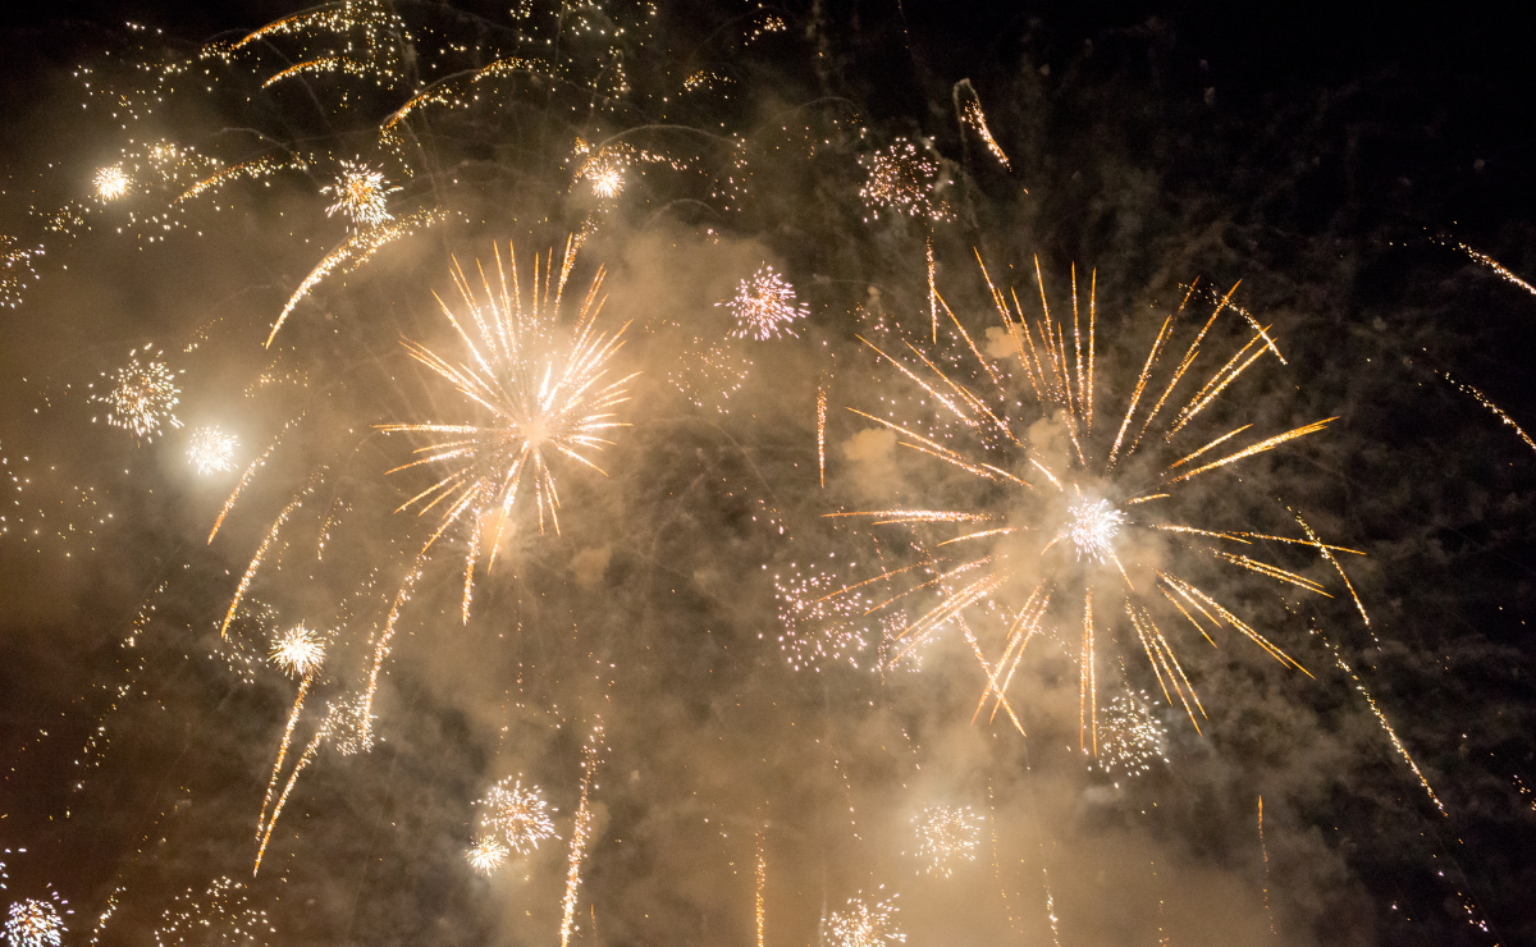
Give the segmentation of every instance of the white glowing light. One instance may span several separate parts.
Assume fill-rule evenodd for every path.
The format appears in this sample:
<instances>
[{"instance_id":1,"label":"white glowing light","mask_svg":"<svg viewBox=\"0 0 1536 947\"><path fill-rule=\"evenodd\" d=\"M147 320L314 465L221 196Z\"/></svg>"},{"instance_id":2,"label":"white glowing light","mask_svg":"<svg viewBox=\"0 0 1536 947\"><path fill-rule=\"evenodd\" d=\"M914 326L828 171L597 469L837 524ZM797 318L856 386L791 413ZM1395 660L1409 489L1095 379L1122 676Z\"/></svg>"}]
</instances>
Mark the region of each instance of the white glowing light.
<instances>
[{"instance_id":1,"label":"white glowing light","mask_svg":"<svg viewBox=\"0 0 1536 947\"><path fill-rule=\"evenodd\" d=\"M202 475L227 472L235 468L235 453L239 443L238 436L223 431L216 427L204 427L196 430L191 435L188 455L196 471Z\"/></svg>"},{"instance_id":2,"label":"white glowing light","mask_svg":"<svg viewBox=\"0 0 1536 947\"><path fill-rule=\"evenodd\" d=\"M128 176L121 166L115 165L99 169L94 179L95 186L98 197L104 201L116 200L126 194L131 183Z\"/></svg>"},{"instance_id":3,"label":"white glowing light","mask_svg":"<svg viewBox=\"0 0 1536 947\"><path fill-rule=\"evenodd\" d=\"M1071 520L1067 535L1075 549L1079 560L1085 557L1095 561L1102 561L1111 553L1113 541L1126 521L1125 515L1102 499L1080 498L1068 510Z\"/></svg>"}]
</instances>

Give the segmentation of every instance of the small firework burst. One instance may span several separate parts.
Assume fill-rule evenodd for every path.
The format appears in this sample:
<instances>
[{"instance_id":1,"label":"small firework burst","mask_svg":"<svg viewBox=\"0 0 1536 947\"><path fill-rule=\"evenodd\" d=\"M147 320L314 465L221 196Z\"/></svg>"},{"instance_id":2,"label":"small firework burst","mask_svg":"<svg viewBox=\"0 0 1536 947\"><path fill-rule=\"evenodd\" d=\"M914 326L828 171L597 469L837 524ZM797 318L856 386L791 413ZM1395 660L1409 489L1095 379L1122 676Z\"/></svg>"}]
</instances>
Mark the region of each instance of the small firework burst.
<instances>
[{"instance_id":1,"label":"small firework burst","mask_svg":"<svg viewBox=\"0 0 1536 947\"><path fill-rule=\"evenodd\" d=\"M466 851L466 858L475 872L489 876L504 864L509 856L509 848L494 836L482 836Z\"/></svg>"},{"instance_id":2,"label":"small firework burst","mask_svg":"<svg viewBox=\"0 0 1536 947\"><path fill-rule=\"evenodd\" d=\"M922 155L914 143L902 137L862 162L868 169L868 177L859 195L876 215L881 208L914 217L920 217L936 221L949 219L953 214L945 202L934 197L933 192L939 168L937 162Z\"/></svg>"},{"instance_id":3,"label":"small firework burst","mask_svg":"<svg viewBox=\"0 0 1536 947\"><path fill-rule=\"evenodd\" d=\"M209 426L197 429L191 434L188 452L189 459L198 473L204 475L227 472L235 468L234 456L239 443L239 438L216 427Z\"/></svg>"},{"instance_id":4,"label":"small firework burst","mask_svg":"<svg viewBox=\"0 0 1536 947\"><path fill-rule=\"evenodd\" d=\"M277 635L270 652L271 659L288 674L295 677L307 676L319 668L324 660L326 643L323 635L301 623Z\"/></svg>"},{"instance_id":5,"label":"small firework burst","mask_svg":"<svg viewBox=\"0 0 1536 947\"><path fill-rule=\"evenodd\" d=\"M384 174L359 161L343 161L335 183L322 188L322 193L334 197L334 202L327 210L327 217L341 211L348 217L354 230L371 230L393 219L387 208L388 195L401 189L397 187L388 187Z\"/></svg>"},{"instance_id":6,"label":"small firework burst","mask_svg":"<svg viewBox=\"0 0 1536 947\"><path fill-rule=\"evenodd\" d=\"M3 930L6 938L12 947L59 947L64 926L63 918L54 904L44 900L26 899L10 905L8 917Z\"/></svg>"},{"instance_id":7,"label":"small firework burst","mask_svg":"<svg viewBox=\"0 0 1536 947\"><path fill-rule=\"evenodd\" d=\"M736 297L715 305L730 309L738 324L732 335L765 340L783 335L796 337L791 324L810 315L806 304L798 304L794 287L775 271L771 265L764 264L750 279L739 282Z\"/></svg>"},{"instance_id":8,"label":"small firework burst","mask_svg":"<svg viewBox=\"0 0 1536 947\"><path fill-rule=\"evenodd\" d=\"M881 947L906 941L906 934L896 927L895 916L898 909L895 903L896 895L872 903L863 899L863 893L859 892L855 897L850 899L843 910L834 912L826 919L823 929L823 944L827 947Z\"/></svg>"},{"instance_id":9,"label":"small firework burst","mask_svg":"<svg viewBox=\"0 0 1536 947\"><path fill-rule=\"evenodd\" d=\"M1154 760L1163 759L1166 763L1166 733L1164 725L1152 712L1152 702L1145 692L1129 692L1113 698L1101 716L1100 731L1100 753L1096 765L1108 774L1122 773L1129 776L1143 775L1149 771Z\"/></svg>"},{"instance_id":10,"label":"small firework burst","mask_svg":"<svg viewBox=\"0 0 1536 947\"><path fill-rule=\"evenodd\" d=\"M1103 499L1082 497L1068 507L1070 522L1066 534L1072 545L1079 561L1086 558L1095 562L1102 562L1112 554L1114 539L1126 521L1125 515Z\"/></svg>"},{"instance_id":11,"label":"small firework burst","mask_svg":"<svg viewBox=\"0 0 1536 947\"><path fill-rule=\"evenodd\" d=\"M94 178L94 186L98 198L104 202L116 200L126 195L131 183L130 179L126 172L121 165L113 165L99 169Z\"/></svg>"},{"instance_id":12,"label":"small firework burst","mask_svg":"<svg viewBox=\"0 0 1536 947\"><path fill-rule=\"evenodd\" d=\"M93 395L91 400L108 405L107 423L124 429L147 441L151 440L166 427L182 427L181 422L173 412L179 403L180 389L175 382L175 374L162 362L153 359L141 362L139 353L132 353L128 365L107 376L111 381L111 387L105 392Z\"/></svg>"},{"instance_id":13,"label":"small firework burst","mask_svg":"<svg viewBox=\"0 0 1536 947\"><path fill-rule=\"evenodd\" d=\"M917 827L919 846L917 854L924 862L927 873L949 878L959 862L975 860L980 834L980 821L969 807L956 807L934 806L928 808L913 820Z\"/></svg>"},{"instance_id":14,"label":"small firework burst","mask_svg":"<svg viewBox=\"0 0 1536 947\"><path fill-rule=\"evenodd\" d=\"M519 778L501 781L488 792L481 804L488 810L481 817L482 826L494 833L499 833L512 852L522 855L535 851L541 841L555 836L554 826L548 813L548 806L537 787L522 788Z\"/></svg>"},{"instance_id":15,"label":"small firework burst","mask_svg":"<svg viewBox=\"0 0 1536 947\"><path fill-rule=\"evenodd\" d=\"M371 705L364 693L347 697L329 704L325 725L325 733L338 753L348 756L371 750L374 742L372 727Z\"/></svg>"}]
</instances>

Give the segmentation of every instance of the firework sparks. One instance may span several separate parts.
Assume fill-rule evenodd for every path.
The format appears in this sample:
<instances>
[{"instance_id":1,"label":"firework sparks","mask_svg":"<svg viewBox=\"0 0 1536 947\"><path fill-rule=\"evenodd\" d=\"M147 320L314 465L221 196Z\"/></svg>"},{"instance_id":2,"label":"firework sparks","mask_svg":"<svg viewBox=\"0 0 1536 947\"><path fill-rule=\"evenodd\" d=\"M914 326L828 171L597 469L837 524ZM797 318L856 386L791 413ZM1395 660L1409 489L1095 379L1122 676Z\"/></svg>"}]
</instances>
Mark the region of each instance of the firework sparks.
<instances>
[{"instance_id":1,"label":"firework sparks","mask_svg":"<svg viewBox=\"0 0 1536 947\"><path fill-rule=\"evenodd\" d=\"M113 384L107 391L93 395L91 400L107 405L106 423L132 432L137 437L149 442L167 427L179 428L183 425L174 412L180 400L180 389L175 380L175 374L158 358L140 362L140 353L130 354L129 364L108 376Z\"/></svg>"},{"instance_id":2,"label":"firework sparks","mask_svg":"<svg viewBox=\"0 0 1536 947\"><path fill-rule=\"evenodd\" d=\"M1536 287L1520 277L1486 254L1476 250L1464 243L1456 242L1452 246L1465 254L1471 259L1491 270L1501 278L1531 294L1536 296Z\"/></svg>"},{"instance_id":3,"label":"firework sparks","mask_svg":"<svg viewBox=\"0 0 1536 947\"><path fill-rule=\"evenodd\" d=\"M498 839L493 836L482 836L466 851L466 858L474 871L487 876L493 873L505 863L509 856L509 849Z\"/></svg>"},{"instance_id":4,"label":"firework sparks","mask_svg":"<svg viewBox=\"0 0 1536 947\"><path fill-rule=\"evenodd\" d=\"M354 229L369 231L393 219L387 208L388 195L401 190L397 187L389 187L383 172L357 161L342 161L335 183L322 188L320 192L334 197L334 202L327 210L327 217L339 212L346 215Z\"/></svg>"},{"instance_id":5,"label":"firework sparks","mask_svg":"<svg viewBox=\"0 0 1536 947\"><path fill-rule=\"evenodd\" d=\"M939 601L902 630L909 647L946 624L965 625L964 612L979 606L998 613L1000 594L1023 601L1005 616L1000 656L990 661L978 640L970 640L988 681L978 709L995 697L994 716L1031 640L1042 631L1053 593L1080 598L1080 743L1098 753L1096 642L1110 637L1095 629L1095 598L1123 595L1123 610L1168 700L1180 702L1197 730L1204 712L1153 608L1164 609L1205 638L1224 625L1247 637L1283 664L1305 672L1297 662L1205 591L1171 572L1152 533L1171 535L1190 554L1326 596L1322 583L1278 565L1230 551L1230 545L1251 546L1260 539L1321 550L1317 541L1191 527L1129 514L1129 507L1156 499L1158 511L1171 511L1188 488L1181 485L1325 428L1328 418L1222 452L1199 466L1189 462L1248 430L1251 424L1221 434L1192 452L1173 447L1176 437L1263 355L1276 353L1266 327L1256 327L1251 338L1195 390L1177 391L1200 361L1202 346L1228 300L1220 299L1164 382L1155 370L1169 349L1184 305L1162 322L1113 440L1095 464L1089 460L1103 445L1093 430L1092 387L1097 309L1090 288L1086 341L1074 274L1071 313L1053 317L1037 267L1042 316L1027 319L1015 293L1000 290L981 268L1001 322L1001 352L989 342L987 356L937 292L935 300L948 318L959 353L929 355L905 341L906 360L865 339L875 353L915 384L937 415L932 421L903 422L852 409L854 413L897 434L903 445L1016 497L1003 507L968 510L911 510L847 514L913 530L944 524L966 525L965 532L923 550L919 562L849 586L828 596L862 598L869 582L888 583L899 573L919 567L928 578L889 595L870 612L892 607L923 589L936 589ZM1016 431L1028 425L1016 419L1015 383L1033 393L1041 408L1057 418L1060 449L1028 452ZM1134 493L1114 477L1117 465L1128 465L1161 414L1165 419L1165 436L1146 441L1169 446L1165 460L1137 459L1140 464L1160 464L1151 488ZM1069 559L1052 549L1064 540L1074 553ZM1035 530L1053 538L1036 545L1027 537ZM1099 624L1121 610L1099 608ZM1020 519L1012 505L1039 511ZM958 373L967 361L976 365L970 377Z\"/></svg>"},{"instance_id":6,"label":"firework sparks","mask_svg":"<svg viewBox=\"0 0 1536 947\"><path fill-rule=\"evenodd\" d=\"M1448 374L1442 374L1446 381L1476 400L1501 420L1503 424L1513 429L1517 436L1529 447L1536 451L1536 440L1516 423L1513 418L1489 399L1482 391L1471 385L1457 382Z\"/></svg>"},{"instance_id":7,"label":"firework sparks","mask_svg":"<svg viewBox=\"0 0 1536 947\"><path fill-rule=\"evenodd\" d=\"M809 311L805 304L798 304L794 287L777 273L771 265L764 264L750 279L740 281L735 298L715 305L728 308L737 321L737 326L731 335L765 340L783 335L794 337L793 323L808 317Z\"/></svg>"},{"instance_id":8,"label":"firework sparks","mask_svg":"<svg viewBox=\"0 0 1536 947\"><path fill-rule=\"evenodd\" d=\"M843 910L833 912L825 921L823 928L823 943L828 947L885 947L906 941L906 934L897 927L895 918L898 908L895 902L898 895L872 902L865 900L861 892L849 900Z\"/></svg>"},{"instance_id":9,"label":"firework sparks","mask_svg":"<svg viewBox=\"0 0 1536 947\"><path fill-rule=\"evenodd\" d=\"M980 820L970 807L956 807L934 806L926 809L912 820L916 826L919 845L917 856L924 861L927 873L949 878L959 863L975 860L980 838Z\"/></svg>"},{"instance_id":10,"label":"firework sparks","mask_svg":"<svg viewBox=\"0 0 1536 947\"><path fill-rule=\"evenodd\" d=\"M1160 759L1166 762L1166 733L1162 722L1153 714L1148 696L1143 692L1129 692L1112 699L1101 714L1099 727L1100 739L1097 765L1109 774L1122 773L1129 776L1142 775L1150 771L1153 762Z\"/></svg>"},{"instance_id":11,"label":"firework sparks","mask_svg":"<svg viewBox=\"0 0 1536 947\"><path fill-rule=\"evenodd\" d=\"M36 899L26 899L10 905L8 917L3 930L12 947L59 947L64 926L64 921L55 905L48 901Z\"/></svg>"},{"instance_id":12,"label":"firework sparks","mask_svg":"<svg viewBox=\"0 0 1536 947\"><path fill-rule=\"evenodd\" d=\"M950 219L952 212L944 201L935 197L933 192L939 168L937 162L923 156L912 141L902 138L860 162L867 167L867 179L860 191L860 196L876 215L881 207L897 214L937 221Z\"/></svg>"},{"instance_id":13,"label":"firework sparks","mask_svg":"<svg viewBox=\"0 0 1536 947\"><path fill-rule=\"evenodd\" d=\"M584 747L579 805L572 825L565 892L562 900L561 947L568 947L573 928L583 859L592 833L592 818L590 806L590 793L600 760L604 734L603 725L597 722Z\"/></svg>"},{"instance_id":14,"label":"firework sparks","mask_svg":"<svg viewBox=\"0 0 1536 947\"><path fill-rule=\"evenodd\" d=\"M1005 169L1011 171L1011 164L1006 154L995 139L989 127L977 93L968 79L962 79L954 85L953 93L960 122L964 126L968 127L980 137L987 149Z\"/></svg>"},{"instance_id":15,"label":"firework sparks","mask_svg":"<svg viewBox=\"0 0 1536 947\"><path fill-rule=\"evenodd\" d=\"M246 886L222 876L211 883L200 898L190 891L177 897L163 913L161 925L155 932L157 947L229 947L266 943L276 932L265 911L252 906Z\"/></svg>"},{"instance_id":16,"label":"firework sparks","mask_svg":"<svg viewBox=\"0 0 1536 947\"><path fill-rule=\"evenodd\" d=\"M118 165L113 165L99 169L94 178L94 185L97 196L102 202L108 202L116 200L126 195L132 181L122 166Z\"/></svg>"},{"instance_id":17,"label":"firework sparks","mask_svg":"<svg viewBox=\"0 0 1536 947\"><path fill-rule=\"evenodd\" d=\"M489 424L382 424L382 431L449 435L446 439L415 450L421 457L390 472L445 462L452 468L440 479L405 502L399 510L419 507L419 515L442 504L442 520L422 552L457 521L469 523L462 616L467 623L476 563L484 549L487 572L494 564L498 547L513 526L512 513L526 481L533 496L539 532L548 525L558 532L560 502L552 462L559 458L604 474L590 456L611 443L604 435L622 425L611 410L628 399L626 385L635 375L608 381L612 361L622 344L623 327L610 336L595 330L603 272L597 274L579 306L575 326L566 334L557 328L563 289L576 258L569 243L556 275L552 253L542 261L535 255L531 292L523 295L515 254L504 268L497 252L498 285L482 273L486 300L477 299L457 262L451 272L463 298L464 312L458 316L444 303L443 310L470 352L472 362L456 366L416 342L403 343L412 356L455 386L465 398L492 414Z\"/></svg>"},{"instance_id":18,"label":"firework sparks","mask_svg":"<svg viewBox=\"0 0 1536 947\"><path fill-rule=\"evenodd\" d=\"M315 672L323 663L326 647L325 636L301 623L285 631L274 640L270 653L272 660L287 674L293 677L305 677Z\"/></svg>"},{"instance_id":19,"label":"firework sparks","mask_svg":"<svg viewBox=\"0 0 1536 947\"><path fill-rule=\"evenodd\" d=\"M520 779L502 780L491 789L480 804L488 810L480 819L483 827L500 835L513 852L522 855L535 851L541 841L555 836L554 825L549 816L547 804L537 787L522 788Z\"/></svg>"},{"instance_id":20,"label":"firework sparks","mask_svg":"<svg viewBox=\"0 0 1536 947\"><path fill-rule=\"evenodd\" d=\"M235 468L234 456L239 444L239 438L216 427L202 427L192 433L188 450L189 459L200 476L226 472Z\"/></svg>"}]
</instances>

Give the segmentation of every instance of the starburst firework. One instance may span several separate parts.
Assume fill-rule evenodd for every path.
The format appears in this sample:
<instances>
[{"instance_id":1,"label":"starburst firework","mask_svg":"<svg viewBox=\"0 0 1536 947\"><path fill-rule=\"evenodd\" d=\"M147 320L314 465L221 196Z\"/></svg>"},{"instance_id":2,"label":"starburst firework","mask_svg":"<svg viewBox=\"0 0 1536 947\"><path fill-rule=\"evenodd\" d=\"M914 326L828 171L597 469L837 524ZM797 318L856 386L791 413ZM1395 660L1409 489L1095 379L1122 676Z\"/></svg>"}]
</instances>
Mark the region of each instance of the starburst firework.
<instances>
[{"instance_id":1,"label":"starburst firework","mask_svg":"<svg viewBox=\"0 0 1536 947\"><path fill-rule=\"evenodd\" d=\"M127 192L131 181L124 169L119 164L100 168L93 179L97 197L104 202L113 201L124 196Z\"/></svg>"},{"instance_id":2,"label":"starburst firework","mask_svg":"<svg viewBox=\"0 0 1536 947\"><path fill-rule=\"evenodd\" d=\"M919 844L917 856L925 861L925 870L930 874L948 878L960 862L975 860L980 836L980 823L970 807L956 807L934 806L928 808L913 820L916 825Z\"/></svg>"},{"instance_id":3,"label":"starburst firework","mask_svg":"<svg viewBox=\"0 0 1536 947\"><path fill-rule=\"evenodd\" d=\"M635 375L608 381L612 360L622 345L623 327L611 335L596 331L595 322L603 301L599 296L603 276L600 270L579 305L575 325L566 333L557 324L564 288L575 260L575 249L569 242L561 261L534 256L532 287L526 296L521 289L515 252L504 267L498 250L495 282L481 270L486 299L478 300L457 262L451 272L464 302L461 316L443 303L444 312L470 352L470 361L456 366L416 342L403 343L413 357L453 384L466 398L491 415L485 423L382 425L384 431L448 435L445 439L416 450L421 457L390 472L426 465L447 465L446 475L402 504L400 510L418 507L421 514L442 505L442 519L423 551L456 522L469 524L462 617L467 621L475 564L485 549L487 571L494 565L498 546L511 529L514 508L525 487L533 494L539 532L548 525L558 532L559 497L552 462L571 462L604 474L590 456L611 443L605 435L622 424L612 410L628 399L626 385Z\"/></svg>"},{"instance_id":4,"label":"starburst firework","mask_svg":"<svg viewBox=\"0 0 1536 947\"><path fill-rule=\"evenodd\" d=\"M898 909L895 903L896 895L872 903L865 900L861 892L848 902L843 910L834 912L824 921L823 942L827 947L882 947L906 941L906 934L896 926L895 915Z\"/></svg>"},{"instance_id":5,"label":"starburst firework","mask_svg":"<svg viewBox=\"0 0 1536 947\"><path fill-rule=\"evenodd\" d=\"M1097 765L1109 774L1141 775L1149 772L1154 760L1165 759L1166 735L1162 722L1153 714L1148 696L1143 692L1128 692L1112 699L1102 712L1100 724L1100 749Z\"/></svg>"},{"instance_id":6,"label":"starburst firework","mask_svg":"<svg viewBox=\"0 0 1536 947\"><path fill-rule=\"evenodd\" d=\"M295 677L305 677L318 669L323 662L325 654L325 637L321 634L301 623L286 630L274 640L270 653L272 660L289 675Z\"/></svg>"},{"instance_id":7,"label":"starburst firework","mask_svg":"<svg viewBox=\"0 0 1536 947\"><path fill-rule=\"evenodd\" d=\"M388 195L401 189L397 187L389 187L383 173L361 162L340 161L341 170L334 184L322 188L322 193L333 197L334 202L327 210L327 217L341 211L348 217L353 228L359 230L370 230L392 219L387 206Z\"/></svg>"},{"instance_id":8,"label":"starburst firework","mask_svg":"<svg viewBox=\"0 0 1536 947\"><path fill-rule=\"evenodd\" d=\"M64 926L64 921L56 907L50 902L37 899L26 899L10 905L8 917L3 930L12 947L59 947Z\"/></svg>"},{"instance_id":9,"label":"starburst firework","mask_svg":"<svg viewBox=\"0 0 1536 947\"><path fill-rule=\"evenodd\" d=\"M548 813L548 806L537 787L523 788L519 779L502 780L488 792L482 803L486 810L481 819L483 828L500 835L512 852L522 855L535 851L541 841L555 836L555 829Z\"/></svg>"},{"instance_id":10,"label":"starburst firework","mask_svg":"<svg viewBox=\"0 0 1536 947\"><path fill-rule=\"evenodd\" d=\"M775 271L771 265L764 264L750 279L740 281L735 298L716 304L730 309L738 324L732 335L765 340L785 335L793 337L797 334L791 324L807 317L810 312L805 304L798 304L794 287Z\"/></svg>"},{"instance_id":11,"label":"starburst firework","mask_svg":"<svg viewBox=\"0 0 1536 947\"><path fill-rule=\"evenodd\" d=\"M182 427L181 422L173 413L180 400L180 389L175 382L175 375L164 363L157 360L141 361L138 353L132 353L128 365L107 376L113 382L107 391L93 395L92 400L107 405L107 423L129 431L148 442L161 432L163 427Z\"/></svg>"},{"instance_id":12,"label":"starburst firework","mask_svg":"<svg viewBox=\"0 0 1536 947\"><path fill-rule=\"evenodd\" d=\"M965 633L987 678L978 714L990 698L1023 729L1005 694L1030 642L1048 628L1051 602L1076 599L1065 611L1080 628L1080 735L1083 746L1098 754L1096 628L1118 612L1129 622L1168 701L1180 701L1197 730L1204 711L1156 613L1169 614L1209 641L1222 626L1236 630L1286 666L1306 670L1270 640L1181 573L1197 559L1253 573L1312 594L1329 595L1320 582L1281 565L1234 552L1234 547L1301 547L1338 566L1334 553L1357 552L1324 544L1313 533L1295 539L1238 529L1211 529L1179 522L1180 512L1200 513L1186 483L1325 428L1332 417L1217 450L1250 430L1250 423L1223 430L1226 420L1188 446L1183 444L1218 411L1205 412L1258 359L1279 352L1266 329L1249 320L1252 335L1223 364L1200 368L1213 325L1229 306L1230 296L1219 299L1180 355L1171 340L1193 292L1162 322L1118 426L1095 429L1096 308L1090 283L1086 318L1079 309L1075 274L1070 318L1053 318L1039 271L1041 317L1027 319L1016 294L997 288L982 267L1000 322L987 333L985 353L937 292L934 299L951 324L955 350L929 354L905 341L905 355L864 341L915 385L935 413L906 421L850 410L898 435L905 446L946 464L950 471L993 485L987 499L973 508L890 510L842 514L922 531L947 525L963 531L926 548L919 562L846 587L843 594L865 597L869 582L890 582L903 572L922 578L887 596L880 608L891 608L930 588L939 596L901 634L910 643L951 624ZM968 611L1002 623L1002 641L990 657L971 628ZM1044 418L1020 417L1017 388L1033 394ZM1176 366L1160 378L1156 370L1166 357Z\"/></svg>"},{"instance_id":13,"label":"starburst firework","mask_svg":"<svg viewBox=\"0 0 1536 947\"><path fill-rule=\"evenodd\" d=\"M466 858L475 872L489 876L503 865L509 856L509 851L506 845L493 836L485 836L476 840L466 853Z\"/></svg>"},{"instance_id":14,"label":"starburst firework","mask_svg":"<svg viewBox=\"0 0 1536 947\"><path fill-rule=\"evenodd\" d=\"M235 468L234 455L239 443L237 436L214 427L202 427L192 433L188 450L189 459L198 473L204 475L226 472Z\"/></svg>"}]
</instances>

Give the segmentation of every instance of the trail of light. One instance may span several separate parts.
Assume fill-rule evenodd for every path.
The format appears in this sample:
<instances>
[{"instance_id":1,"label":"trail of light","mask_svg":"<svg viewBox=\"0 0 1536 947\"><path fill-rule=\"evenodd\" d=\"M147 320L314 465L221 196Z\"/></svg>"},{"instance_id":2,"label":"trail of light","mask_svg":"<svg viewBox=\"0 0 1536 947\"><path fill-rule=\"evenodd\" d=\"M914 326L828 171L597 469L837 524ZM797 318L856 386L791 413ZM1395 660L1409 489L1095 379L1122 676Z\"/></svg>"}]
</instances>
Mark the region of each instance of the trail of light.
<instances>
[{"instance_id":1,"label":"trail of light","mask_svg":"<svg viewBox=\"0 0 1536 947\"><path fill-rule=\"evenodd\" d=\"M817 397L817 444L819 471L819 482L821 487L825 488L825 428L827 412L827 400L825 388L818 388Z\"/></svg>"},{"instance_id":2,"label":"trail of light","mask_svg":"<svg viewBox=\"0 0 1536 947\"><path fill-rule=\"evenodd\" d=\"M294 730L313 679L313 672L303 678L283 735L278 753L269 782L256 830L256 838L260 840L265 824L267 810L271 804L283 763L286 757Z\"/></svg>"},{"instance_id":3,"label":"trail of light","mask_svg":"<svg viewBox=\"0 0 1536 947\"><path fill-rule=\"evenodd\" d=\"M254 478L258 470L263 467L286 433L303 419L305 412L287 422L274 438L270 445L252 463L243 474L223 506L207 539L207 543L211 543L241 494Z\"/></svg>"},{"instance_id":4,"label":"trail of light","mask_svg":"<svg viewBox=\"0 0 1536 947\"><path fill-rule=\"evenodd\" d=\"M1346 662L1337 646L1325 640L1334 656L1336 665L1350 677L1358 693L1362 695L1396 750L1408 765L1420 783L1430 800L1443 816L1448 817L1448 812L1434 792L1428 781L1386 717L1353 668Z\"/></svg>"},{"instance_id":5,"label":"trail of light","mask_svg":"<svg viewBox=\"0 0 1536 947\"><path fill-rule=\"evenodd\" d=\"M220 630L221 639L225 636L239 606L271 545L275 540L281 528L295 509L299 507L308 491L306 489L283 509L259 546L238 586Z\"/></svg>"},{"instance_id":6,"label":"trail of light","mask_svg":"<svg viewBox=\"0 0 1536 947\"><path fill-rule=\"evenodd\" d=\"M562 900L563 914L561 929L561 947L569 947L570 936L572 932L579 885L581 880L581 869L586 847L590 840L591 828L590 792L599 761L604 731L600 720L595 726L584 748L583 771L578 808L573 823L569 853L565 895Z\"/></svg>"},{"instance_id":7,"label":"trail of light","mask_svg":"<svg viewBox=\"0 0 1536 947\"><path fill-rule=\"evenodd\" d=\"M387 617L385 626L375 647L375 654L363 700L363 726L371 726L371 708L383 662L388 654L397 623L403 607L410 600L415 584L422 575L425 564L425 555L417 556L399 589Z\"/></svg>"},{"instance_id":8,"label":"trail of light","mask_svg":"<svg viewBox=\"0 0 1536 947\"><path fill-rule=\"evenodd\" d=\"M765 947L765 928L764 891L766 879L766 863L764 845L765 827L759 827L756 838L755 905L756 941L758 947Z\"/></svg>"},{"instance_id":9,"label":"trail of light","mask_svg":"<svg viewBox=\"0 0 1536 947\"><path fill-rule=\"evenodd\" d=\"M328 734L328 727L323 723L301 755L292 772L288 781L273 810L271 819L266 826L260 842L253 869L253 877L257 876L274 827L279 818L286 801L304 768L312 761L319 747Z\"/></svg>"},{"instance_id":10,"label":"trail of light","mask_svg":"<svg viewBox=\"0 0 1536 947\"><path fill-rule=\"evenodd\" d=\"M1190 479L1200 474L1272 449L1286 442L1321 430L1330 422L1338 418L1335 416L1307 424L1279 435L1274 436L1228 456L1190 471L1168 481L1169 485Z\"/></svg>"},{"instance_id":11,"label":"trail of light","mask_svg":"<svg viewBox=\"0 0 1536 947\"><path fill-rule=\"evenodd\" d=\"M1536 441L1528 434L1504 411L1488 399L1482 391L1473 386L1456 382L1448 373L1441 373L1447 382L1472 397L1497 416L1506 425L1512 428L1526 445L1536 451Z\"/></svg>"},{"instance_id":12,"label":"trail of light","mask_svg":"<svg viewBox=\"0 0 1536 947\"><path fill-rule=\"evenodd\" d=\"M1269 920L1271 932L1278 936L1274 924L1274 920L1269 899L1269 860L1264 835L1262 794L1258 797L1257 812L1257 821L1259 838L1263 860L1263 870L1264 874L1263 889L1264 907Z\"/></svg>"},{"instance_id":13,"label":"trail of light","mask_svg":"<svg viewBox=\"0 0 1536 947\"><path fill-rule=\"evenodd\" d=\"M1363 555L1364 553L1355 550L1327 545L1321 542L1318 536L1300 514L1291 510L1297 521L1309 538L1310 544L1319 550L1320 555L1334 566L1343 581L1367 628L1372 624L1359 596L1340 563L1332 554L1333 550ZM1279 537L1262 537L1270 540Z\"/></svg>"},{"instance_id":14,"label":"trail of light","mask_svg":"<svg viewBox=\"0 0 1536 947\"><path fill-rule=\"evenodd\" d=\"M1503 279L1519 287L1532 295L1536 295L1536 287L1516 275L1491 257L1472 248L1466 244L1458 242L1453 245L1476 262L1490 269Z\"/></svg>"}]
</instances>

